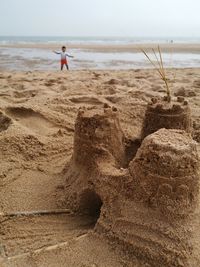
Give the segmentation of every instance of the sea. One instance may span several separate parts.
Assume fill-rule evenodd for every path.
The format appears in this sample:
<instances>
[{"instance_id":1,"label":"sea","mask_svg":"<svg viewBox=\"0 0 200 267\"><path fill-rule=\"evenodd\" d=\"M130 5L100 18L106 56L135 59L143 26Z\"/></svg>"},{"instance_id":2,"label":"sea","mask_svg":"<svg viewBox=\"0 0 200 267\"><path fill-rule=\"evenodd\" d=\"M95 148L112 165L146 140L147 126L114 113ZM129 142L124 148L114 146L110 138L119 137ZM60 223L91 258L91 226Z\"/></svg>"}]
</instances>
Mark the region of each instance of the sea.
<instances>
[{"instance_id":1,"label":"sea","mask_svg":"<svg viewBox=\"0 0 200 267\"><path fill-rule=\"evenodd\" d=\"M169 43L186 44L196 44L200 46L200 38L182 37L183 38L165 37L160 38L156 37L76 37L54 36L0 36L0 70L19 70L23 71L34 70L55 70L59 69L59 56L52 52L51 45L58 45L57 50L59 50L62 45L67 45L68 49L68 53L74 56L74 58L69 60L70 69L74 70L91 69L127 69L150 68L152 67L146 58L141 52L111 51L107 51L81 48L82 44L83 45L96 45L101 46L112 45L110 46L121 45L134 44L138 45L147 43L150 44L165 44ZM177 53L172 52L162 53L164 64L166 68L193 68L200 67L200 53L181 52ZM74 45L79 46L80 48L69 48ZM44 43L45 48L41 48ZM31 47L26 47L26 45L31 45ZM50 48L48 50L48 44Z\"/></svg>"}]
</instances>

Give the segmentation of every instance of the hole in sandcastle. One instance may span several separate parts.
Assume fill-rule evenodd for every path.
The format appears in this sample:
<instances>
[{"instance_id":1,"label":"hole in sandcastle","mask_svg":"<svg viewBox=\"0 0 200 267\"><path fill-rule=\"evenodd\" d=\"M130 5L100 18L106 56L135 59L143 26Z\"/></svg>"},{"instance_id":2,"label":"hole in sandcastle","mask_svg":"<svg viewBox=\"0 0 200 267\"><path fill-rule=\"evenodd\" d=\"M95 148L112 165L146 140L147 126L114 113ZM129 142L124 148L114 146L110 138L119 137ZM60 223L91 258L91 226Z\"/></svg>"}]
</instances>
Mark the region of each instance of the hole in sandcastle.
<instances>
[{"instance_id":1,"label":"hole in sandcastle","mask_svg":"<svg viewBox=\"0 0 200 267\"><path fill-rule=\"evenodd\" d=\"M80 199L80 204L79 208L81 213L89 215L93 217L94 217L95 222L95 224L100 216L101 210L101 208L103 203L99 195L94 191L90 189L87 189L81 194Z\"/></svg>"}]
</instances>

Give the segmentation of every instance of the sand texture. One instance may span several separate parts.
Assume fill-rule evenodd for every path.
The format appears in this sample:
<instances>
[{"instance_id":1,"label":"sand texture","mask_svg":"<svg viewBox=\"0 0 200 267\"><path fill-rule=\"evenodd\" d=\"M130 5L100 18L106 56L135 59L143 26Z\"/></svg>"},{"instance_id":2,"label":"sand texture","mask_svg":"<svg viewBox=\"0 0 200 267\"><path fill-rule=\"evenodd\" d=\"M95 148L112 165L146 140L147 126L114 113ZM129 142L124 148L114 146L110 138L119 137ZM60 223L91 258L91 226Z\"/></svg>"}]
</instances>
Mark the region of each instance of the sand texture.
<instances>
[{"instance_id":1,"label":"sand texture","mask_svg":"<svg viewBox=\"0 0 200 267\"><path fill-rule=\"evenodd\" d=\"M200 118L200 69L178 69L169 71L169 83L172 90L172 103L166 103L164 85L154 70L104 71L38 72L0 72L0 79L0 220L0 266L23 267L31 266L44 267L74 266L79 267L127 266L134 267L150 266L165 267L173 266L180 267L195 267L200 266L199 166Z\"/></svg>"}]
</instances>

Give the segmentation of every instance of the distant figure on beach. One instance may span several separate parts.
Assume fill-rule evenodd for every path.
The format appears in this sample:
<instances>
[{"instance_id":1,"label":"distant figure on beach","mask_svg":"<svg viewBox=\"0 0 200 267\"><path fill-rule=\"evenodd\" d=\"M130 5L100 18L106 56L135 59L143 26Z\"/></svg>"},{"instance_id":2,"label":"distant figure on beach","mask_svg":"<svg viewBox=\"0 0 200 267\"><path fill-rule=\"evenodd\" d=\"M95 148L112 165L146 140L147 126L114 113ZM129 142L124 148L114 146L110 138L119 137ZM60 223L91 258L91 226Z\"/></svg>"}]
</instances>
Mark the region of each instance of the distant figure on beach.
<instances>
[{"instance_id":1,"label":"distant figure on beach","mask_svg":"<svg viewBox=\"0 0 200 267\"><path fill-rule=\"evenodd\" d=\"M61 55L61 71L63 70L63 66L65 65L68 71L69 69L67 57L73 58L74 57L66 53L66 47L64 46L63 45L60 52L54 51L53 52L57 54Z\"/></svg>"}]
</instances>

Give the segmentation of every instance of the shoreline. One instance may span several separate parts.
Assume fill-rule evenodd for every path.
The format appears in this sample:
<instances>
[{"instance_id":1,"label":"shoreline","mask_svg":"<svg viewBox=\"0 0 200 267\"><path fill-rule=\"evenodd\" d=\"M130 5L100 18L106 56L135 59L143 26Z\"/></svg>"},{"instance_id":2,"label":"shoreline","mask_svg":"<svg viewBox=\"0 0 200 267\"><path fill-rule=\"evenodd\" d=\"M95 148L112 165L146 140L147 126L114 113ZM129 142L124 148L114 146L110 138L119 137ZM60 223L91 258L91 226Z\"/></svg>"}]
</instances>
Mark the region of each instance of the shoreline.
<instances>
[{"instance_id":1,"label":"shoreline","mask_svg":"<svg viewBox=\"0 0 200 267\"><path fill-rule=\"evenodd\" d=\"M75 57L69 60L70 69L80 70L84 69L97 70L111 70L118 69L116 70L131 69L145 69L152 68L152 66L143 54L141 49L145 50L150 55L153 60L154 57L152 51L152 47L157 51L157 44L140 44L140 46L133 44L121 45L117 44L113 45L87 44L73 44L68 46L67 47L67 51ZM8 70L6 71L17 70L25 71L34 70L48 70L50 71L54 69L60 68L60 58L51 51L60 49L61 44L42 44L18 44L0 45L0 70ZM200 44L161 44L160 46L162 53L165 68L200 68Z\"/></svg>"},{"instance_id":2,"label":"shoreline","mask_svg":"<svg viewBox=\"0 0 200 267\"><path fill-rule=\"evenodd\" d=\"M70 44L66 46L70 49L77 49L89 51L94 52L102 52L104 53L109 52L107 53L114 52L128 52L137 53L141 52L141 48L149 52L153 49L156 49L158 45L159 45L162 51L162 52L167 53L200 53L200 43L181 43L183 44L178 43L162 44L164 43L159 44L151 43L142 43L140 44L86 44ZM61 45L61 43L49 44L45 43L41 43L19 44L15 43L17 44L0 44L0 48L22 48L43 49L58 49ZM64 41L63 44L65 44Z\"/></svg>"}]
</instances>

